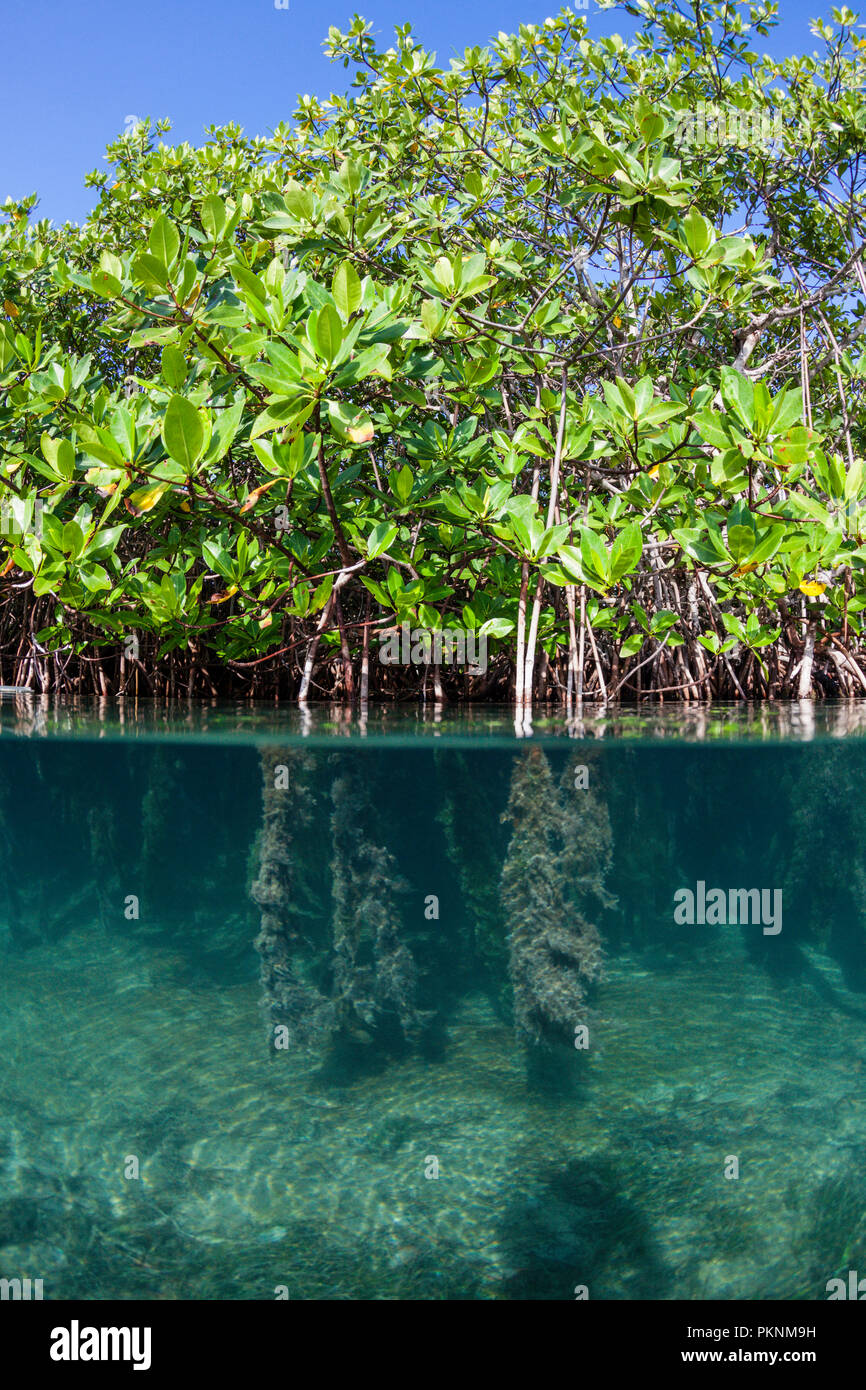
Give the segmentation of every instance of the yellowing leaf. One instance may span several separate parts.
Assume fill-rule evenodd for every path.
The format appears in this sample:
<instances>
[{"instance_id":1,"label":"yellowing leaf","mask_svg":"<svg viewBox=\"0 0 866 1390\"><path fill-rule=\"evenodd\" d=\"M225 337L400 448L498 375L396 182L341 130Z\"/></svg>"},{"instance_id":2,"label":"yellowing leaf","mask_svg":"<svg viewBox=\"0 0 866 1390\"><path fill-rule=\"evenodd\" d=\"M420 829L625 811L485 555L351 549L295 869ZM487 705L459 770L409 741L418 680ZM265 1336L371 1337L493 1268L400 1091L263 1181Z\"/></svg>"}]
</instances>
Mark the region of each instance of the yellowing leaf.
<instances>
[{"instance_id":1,"label":"yellowing leaf","mask_svg":"<svg viewBox=\"0 0 866 1390\"><path fill-rule=\"evenodd\" d=\"M103 467L92 467L85 472L85 480L89 483L94 485L106 495L109 490L113 492L116 488L118 482L122 476L118 471Z\"/></svg>"},{"instance_id":2,"label":"yellowing leaf","mask_svg":"<svg viewBox=\"0 0 866 1390\"><path fill-rule=\"evenodd\" d=\"M240 514L244 514L253 508L261 497L276 483L281 480L277 477L253 490L240 508Z\"/></svg>"},{"instance_id":3,"label":"yellowing leaf","mask_svg":"<svg viewBox=\"0 0 866 1390\"><path fill-rule=\"evenodd\" d=\"M347 433L348 437L352 442L361 444L371 442L375 433L373 424L369 421L357 426L348 427Z\"/></svg>"},{"instance_id":4,"label":"yellowing leaf","mask_svg":"<svg viewBox=\"0 0 866 1390\"><path fill-rule=\"evenodd\" d=\"M222 603L230 599L237 591L237 586L233 585L227 590L211 596L208 601L212 604Z\"/></svg>"},{"instance_id":5,"label":"yellowing leaf","mask_svg":"<svg viewBox=\"0 0 866 1390\"><path fill-rule=\"evenodd\" d=\"M809 596L817 596L821 594L825 591L826 585L816 581L804 581L799 586L800 591Z\"/></svg>"},{"instance_id":6,"label":"yellowing leaf","mask_svg":"<svg viewBox=\"0 0 866 1390\"><path fill-rule=\"evenodd\" d=\"M19 317L19 310L11 300L6 299L3 304L4 312L11 317Z\"/></svg>"},{"instance_id":7,"label":"yellowing leaf","mask_svg":"<svg viewBox=\"0 0 866 1390\"><path fill-rule=\"evenodd\" d=\"M157 482L135 490L125 502L128 511L135 516L151 511L171 485L166 482Z\"/></svg>"}]
</instances>

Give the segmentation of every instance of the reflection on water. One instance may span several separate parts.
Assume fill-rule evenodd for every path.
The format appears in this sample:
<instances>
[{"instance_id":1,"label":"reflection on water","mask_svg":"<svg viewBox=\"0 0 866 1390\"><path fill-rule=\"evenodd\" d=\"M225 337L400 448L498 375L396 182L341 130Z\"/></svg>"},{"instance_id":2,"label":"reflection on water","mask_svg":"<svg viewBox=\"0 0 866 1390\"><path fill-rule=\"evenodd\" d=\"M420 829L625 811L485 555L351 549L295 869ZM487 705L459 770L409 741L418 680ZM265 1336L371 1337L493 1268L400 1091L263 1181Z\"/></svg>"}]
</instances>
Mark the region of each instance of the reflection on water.
<instances>
[{"instance_id":1,"label":"reflection on water","mask_svg":"<svg viewBox=\"0 0 866 1390\"><path fill-rule=\"evenodd\" d=\"M46 1298L527 1298L662 1299L825 1298L828 1280L866 1266L866 876L866 744L830 738L833 711L817 709L814 741L658 740L651 719L634 738L618 714L603 739L508 741L502 729L434 742L395 735L362 742L293 737L279 720L255 747L239 715L221 711L222 739L2 738L0 753L0 1279L43 1279ZM782 931L768 930L755 889L783 895ZM675 921L677 893L726 906ZM760 709L739 730L760 740ZM45 707L46 728L60 726L66 714Z\"/></svg>"},{"instance_id":2,"label":"reflection on water","mask_svg":"<svg viewBox=\"0 0 866 1390\"><path fill-rule=\"evenodd\" d=\"M146 699L56 698L23 689L0 687L0 736L152 740L205 738L244 743L301 739L329 744L336 738L415 742L434 738L443 742L494 741L505 747L528 737L546 740L658 739L691 742L714 741L810 741L823 738L861 737L866 735L866 701L691 703L608 706L587 704L576 714L542 706L515 714L513 707L482 703L457 707L418 703L353 707L328 704L307 707L215 699L170 703Z\"/></svg>"}]
</instances>

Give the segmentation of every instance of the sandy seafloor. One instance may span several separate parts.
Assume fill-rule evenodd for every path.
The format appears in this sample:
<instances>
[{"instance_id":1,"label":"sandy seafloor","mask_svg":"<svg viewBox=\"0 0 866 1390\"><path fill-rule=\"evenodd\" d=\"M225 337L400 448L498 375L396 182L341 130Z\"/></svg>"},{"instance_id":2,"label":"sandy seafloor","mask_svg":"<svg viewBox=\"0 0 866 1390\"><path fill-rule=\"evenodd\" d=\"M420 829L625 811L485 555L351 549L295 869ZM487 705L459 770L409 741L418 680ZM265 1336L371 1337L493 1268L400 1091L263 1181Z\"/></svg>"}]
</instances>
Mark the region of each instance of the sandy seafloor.
<instances>
[{"instance_id":1,"label":"sandy seafloor","mask_svg":"<svg viewBox=\"0 0 866 1390\"><path fill-rule=\"evenodd\" d=\"M483 993L467 994L448 1017L437 1054L380 1055L360 1046L356 1067L325 1065L315 1056L274 1052L268 1043L253 973L229 988L197 975L184 953L88 925L55 944L3 952L0 986L0 1278L42 1278L45 1298L264 1299L451 1298L572 1298L581 1284L593 1299L825 1299L827 1279L866 1266L866 996L848 992L834 963L806 949L807 975L779 983L749 964L740 937L731 932L689 959L614 957L596 994L588 1055L562 1049L546 1062L547 1086ZM724 1176L731 1155L739 1160L739 1178ZM140 1178L125 1177L131 1157L139 1160Z\"/></svg>"}]
</instances>

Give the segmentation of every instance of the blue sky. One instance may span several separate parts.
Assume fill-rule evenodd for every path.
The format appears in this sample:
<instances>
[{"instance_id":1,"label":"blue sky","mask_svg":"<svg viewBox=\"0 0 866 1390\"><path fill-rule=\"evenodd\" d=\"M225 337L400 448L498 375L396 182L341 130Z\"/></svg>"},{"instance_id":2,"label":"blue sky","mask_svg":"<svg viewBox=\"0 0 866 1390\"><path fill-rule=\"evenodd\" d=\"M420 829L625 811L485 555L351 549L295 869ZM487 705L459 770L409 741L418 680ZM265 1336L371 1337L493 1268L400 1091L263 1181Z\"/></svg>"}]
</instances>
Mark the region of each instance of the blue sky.
<instances>
[{"instance_id":1,"label":"blue sky","mask_svg":"<svg viewBox=\"0 0 866 1390\"><path fill-rule=\"evenodd\" d=\"M348 76L342 66L329 63L321 48L330 23L345 29L355 9L372 23L387 47L396 24L411 21L420 39L443 61L502 29L511 32L522 22L539 22L560 8L559 0L358 0L326 0L289 0L289 9L276 9L274 0L97 0L42 0L14 6L6 0L1 26L4 54L0 107L4 136L0 158L0 199L40 193L38 216L82 221L95 201L94 191L84 187L84 174L102 164L106 143L123 130L127 116L171 118L171 140L201 143L205 126L237 121L249 135L265 134L292 113L298 92L325 95L344 86ZM819 0L781 0L782 28L767 47L774 53L813 51L807 20L815 14L829 15L830 5ZM625 16L594 11L591 0L587 16L594 33L626 32Z\"/></svg>"}]
</instances>

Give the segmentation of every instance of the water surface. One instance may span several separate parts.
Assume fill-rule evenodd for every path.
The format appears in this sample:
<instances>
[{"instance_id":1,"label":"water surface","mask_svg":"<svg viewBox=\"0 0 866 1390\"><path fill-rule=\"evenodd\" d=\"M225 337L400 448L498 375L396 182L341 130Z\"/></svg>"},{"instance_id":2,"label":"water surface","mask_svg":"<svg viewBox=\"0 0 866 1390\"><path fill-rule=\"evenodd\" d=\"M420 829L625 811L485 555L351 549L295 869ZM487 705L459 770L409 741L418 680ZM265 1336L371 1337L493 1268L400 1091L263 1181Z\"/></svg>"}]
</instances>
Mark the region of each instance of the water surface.
<instances>
[{"instance_id":1,"label":"water surface","mask_svg":"<svg viewBox=\"0 0 866 1390\"><path fill-rule=\"evenodd\" d=\"M0 1279L42 1278L46 1299L513 1298L669 1299L826 1298L828 1280L866 1266L866 896L866 749L860 705L613 711L519 722L507 711L370 710L365 721L338 713L224 706L60 705L21 693L0 698ZM754 921L677 921L675 903L699 888L759 909ZM763 920L752 889L781 894L781 923Z\"/></svg>"}]
</instances>

